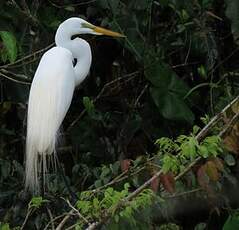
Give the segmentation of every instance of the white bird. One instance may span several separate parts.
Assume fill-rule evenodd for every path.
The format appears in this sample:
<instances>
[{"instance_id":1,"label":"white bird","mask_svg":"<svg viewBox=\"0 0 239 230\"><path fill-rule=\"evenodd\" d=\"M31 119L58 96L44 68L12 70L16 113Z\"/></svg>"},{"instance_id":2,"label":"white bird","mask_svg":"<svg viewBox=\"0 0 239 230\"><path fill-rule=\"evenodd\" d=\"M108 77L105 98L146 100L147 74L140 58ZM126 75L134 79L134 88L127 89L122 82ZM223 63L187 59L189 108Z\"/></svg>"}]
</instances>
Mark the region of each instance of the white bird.
<instances>
[{"instance_id":1,"label":"white bird","mask_svg":"<svg viewBox=\"0 0 239 230\"><path fill-rule=\"evenodd\" d=\"M90 45L84 40L78 37L72 40L73 35L85 34L106 35L117 37L124 37L122 34L99 27L93 25L83 19L74 17L66 20L58 28L55 37L56 46L47 51L42 57L37 69L31 86L28 105L27 124L26 151L25 186L25 188L33 193L39 193L39 173L41 172L45 176L49 162L55 162L55 158L57 139L60 126L68 110L72 100L74 90L86 77L90 69L92 57ZM72 62L76 59L78 61L74 67Z\"/></svg>"}]
</instances>

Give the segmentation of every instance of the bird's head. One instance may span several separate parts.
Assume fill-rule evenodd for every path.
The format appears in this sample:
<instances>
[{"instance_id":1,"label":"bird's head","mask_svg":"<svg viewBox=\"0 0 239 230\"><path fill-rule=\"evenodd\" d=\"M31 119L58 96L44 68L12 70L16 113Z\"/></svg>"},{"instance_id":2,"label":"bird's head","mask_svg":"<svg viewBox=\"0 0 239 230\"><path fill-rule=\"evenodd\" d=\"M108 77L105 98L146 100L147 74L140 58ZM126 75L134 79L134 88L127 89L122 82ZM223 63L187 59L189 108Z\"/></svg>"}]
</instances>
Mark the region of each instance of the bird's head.
<instances>
[{"instance_id":1,"label":"bird's head","mask_svg":"<svg viewBox=\"0 0 239 230\"><path fill-rule=\"evenodd\" d=\"M60 25L58 29L59 30L63 29L63 27L65 32L67 30L72 32L70 33L75 35L79 34L86 34L101 35L105 35L115 37L125 37L124 35L117 32L114 32L110 30L97 26L94 25L90 23L83 19L75 17L73 17L66 20L62 23Z\"/></svg>"}]
</instances>

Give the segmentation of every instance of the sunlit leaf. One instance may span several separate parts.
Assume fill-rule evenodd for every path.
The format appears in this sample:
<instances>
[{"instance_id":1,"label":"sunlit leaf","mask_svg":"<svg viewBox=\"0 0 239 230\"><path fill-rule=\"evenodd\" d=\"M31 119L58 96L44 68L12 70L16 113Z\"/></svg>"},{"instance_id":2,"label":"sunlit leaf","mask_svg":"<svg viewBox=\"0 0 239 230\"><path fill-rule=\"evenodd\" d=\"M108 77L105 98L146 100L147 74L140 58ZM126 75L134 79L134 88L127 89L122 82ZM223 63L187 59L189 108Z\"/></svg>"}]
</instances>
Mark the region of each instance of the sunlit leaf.
<instances>
[{"instance_id":1,"label":"sunlit leaf","mask_svg":"<svg viewBox=\"0 0 239 230\"><path fill-rule=\"evenodd\" d=\"M6 50L7 56L8 56L8 60L12 63L16 60L17 54L17 44L15 36L11 32L7 31L0 31L0 37L3 43L3 45Z\"/></svg>"},{"instance_id":2,"label":"sunlit leaf","mask_svg":"<svg viewBox=\"0 0 239 230\"><path fill-rule=\"evenodd\" d=\"M10 230L10 227L8 223L1 223L0 221L0 230Z\"/></svg>"}]
</instances>

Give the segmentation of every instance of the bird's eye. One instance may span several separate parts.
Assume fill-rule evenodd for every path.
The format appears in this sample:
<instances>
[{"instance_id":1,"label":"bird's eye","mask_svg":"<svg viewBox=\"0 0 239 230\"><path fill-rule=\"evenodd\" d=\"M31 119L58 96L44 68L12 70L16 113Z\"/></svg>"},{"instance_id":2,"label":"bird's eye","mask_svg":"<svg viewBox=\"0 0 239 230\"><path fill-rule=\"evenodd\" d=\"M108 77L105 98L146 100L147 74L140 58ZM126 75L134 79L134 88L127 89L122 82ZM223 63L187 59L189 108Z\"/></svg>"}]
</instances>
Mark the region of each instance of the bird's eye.
<instances>
[{"instance_id":1,"label":"bird's eye","mask_svg":"<svg viewBox=\"0 0 239 230\"><path fill-rule=\"evenodd\" d=\"M71 40L73 40L81 35L77 34L74 34L76 35L71 36Z\"/></svg>"},{"instance_id":2,"label":"bird's eye","mask_svg":"<svg viewBox=\"0 0 239 230\"><path fill-rule=\"evenodd\" d=\"M72 62L73 63L73 67L75 67L77 63L77 59L75 57Z\"/></svg>"}]
</instances>

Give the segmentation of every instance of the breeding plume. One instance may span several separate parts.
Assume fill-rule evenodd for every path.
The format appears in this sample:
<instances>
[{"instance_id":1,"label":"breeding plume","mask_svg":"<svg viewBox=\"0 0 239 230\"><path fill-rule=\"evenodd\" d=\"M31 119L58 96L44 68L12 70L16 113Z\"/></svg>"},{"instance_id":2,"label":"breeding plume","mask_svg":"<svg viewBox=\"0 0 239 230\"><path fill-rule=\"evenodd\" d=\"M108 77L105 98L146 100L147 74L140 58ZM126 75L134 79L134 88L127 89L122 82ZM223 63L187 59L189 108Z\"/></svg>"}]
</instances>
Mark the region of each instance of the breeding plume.
<instances>
[{"instance_id":1,"label":"breeding plume","mask_svg":"<svg viewBox=\"0 0 239 230\"><path fill-rule=\"evenodd\" d=\"M84 40L78 37L73 39L73 36L82 34L107 35L117 37L124 37L120 34L100 27L95 26L80 18L70 18L62 23L57 30L55 37L56 46L47 51L42 57L36 72L31 86L28 105L27 126L26 151L26 167L25 188L34 193L39 193L39 172L44 176L47 170L48 161L54 160L58 132L61 124L68 110L71 103L74 90L76 86L80 84L86 77L90 69L92 57L91 53L91 49L88 43ZM77 61L75 66L73 66L74 59Z\"/></svg>"}]
</instances>

